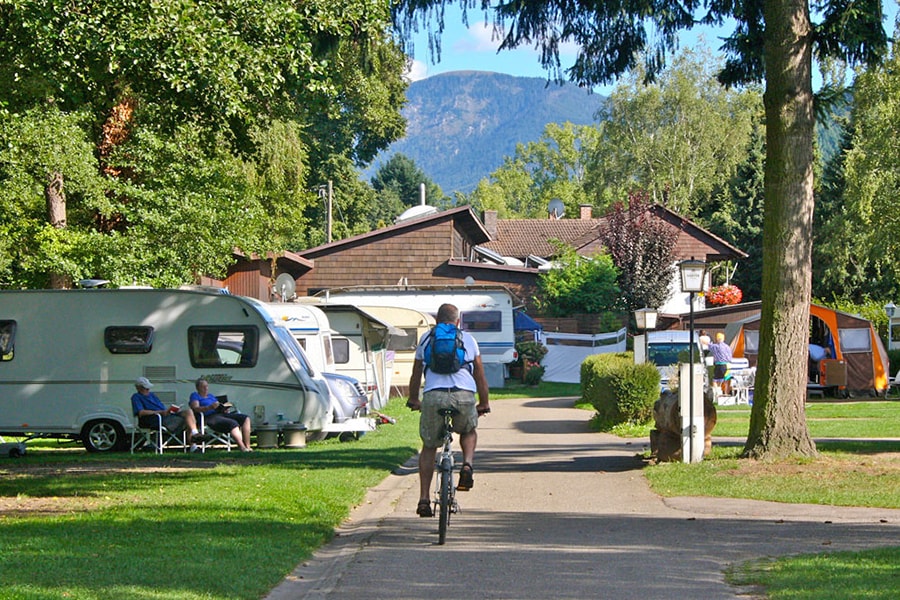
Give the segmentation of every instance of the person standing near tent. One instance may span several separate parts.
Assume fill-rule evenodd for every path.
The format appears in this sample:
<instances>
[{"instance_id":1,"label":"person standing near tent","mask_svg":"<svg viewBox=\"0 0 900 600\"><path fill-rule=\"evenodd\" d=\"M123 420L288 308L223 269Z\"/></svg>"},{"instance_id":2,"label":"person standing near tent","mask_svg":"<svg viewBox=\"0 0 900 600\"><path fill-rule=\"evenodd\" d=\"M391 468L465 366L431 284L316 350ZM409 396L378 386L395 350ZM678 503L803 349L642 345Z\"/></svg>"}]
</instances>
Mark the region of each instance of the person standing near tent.
<instances>
[{"instance_id":1,"label":"person standing near tent","mask_svg":"<svg viewBox=\"0 0 900 600\"><path fill-rule=\"evenodd\" d=\"M723 332L716 332L716 342L709 345L709 349L713 357L714 369L714 373L713 378L715 383L720 386L724 395L731 396L730 374L728 372L728 363L733 362L733 355L730 347L725 341L725 336Z\"/></svg>"}]
</instances>

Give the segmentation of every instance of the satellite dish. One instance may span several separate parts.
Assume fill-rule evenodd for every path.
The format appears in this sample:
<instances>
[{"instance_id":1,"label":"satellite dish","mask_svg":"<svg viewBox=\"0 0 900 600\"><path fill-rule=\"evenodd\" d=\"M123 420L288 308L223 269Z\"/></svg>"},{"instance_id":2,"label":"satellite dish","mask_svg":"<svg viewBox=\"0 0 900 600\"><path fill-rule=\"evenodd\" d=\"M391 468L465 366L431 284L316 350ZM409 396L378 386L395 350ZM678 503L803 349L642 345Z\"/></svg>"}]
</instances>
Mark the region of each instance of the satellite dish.
<instances>
[{"instance_id":1,"label":"satellite dish","mask_svg":"<svg viewBox=\"0 0 900 600\"><path fill-rule=\"evenodd\" d=\"M560 219L564 216L565 212L565 206L562 200L558 198L553 198L549 203L548 208L548 212L551 217L556 219Z\"/></svg>"},{"instance_id":2,"label":"satellite dish","mask_svg":"<svg viewBox=\"0 0 900 600\"><path fill-rule=\"evenodd\" d=\"M395 223L399 223L403 221L426 216L439 212L437 207L426 205L416 205L405 210L400 216L395 219Z\"/></svg>"},{"instance_id":3,"label":"satellite dish","mask_svg":"<svg viewBox=\"0 0 900 600\"><path fill-rule=\"evenodd\" d=\"M87 289L99 288L111 282L109 280L101 279L82 279L78 281L79 287Z\"/></svg>"},{"instance_id":4,"label":"satellite dish","mask_svg":"<svg viewBox=\"0 0 900 600\"><path fill-rule=\"evenodd\" d=\"M281 299L284 302L295 297L296 285L294 278L289 273L283 273L278 275L275 281L274 291Z\"/></svg>"}]
</instances>

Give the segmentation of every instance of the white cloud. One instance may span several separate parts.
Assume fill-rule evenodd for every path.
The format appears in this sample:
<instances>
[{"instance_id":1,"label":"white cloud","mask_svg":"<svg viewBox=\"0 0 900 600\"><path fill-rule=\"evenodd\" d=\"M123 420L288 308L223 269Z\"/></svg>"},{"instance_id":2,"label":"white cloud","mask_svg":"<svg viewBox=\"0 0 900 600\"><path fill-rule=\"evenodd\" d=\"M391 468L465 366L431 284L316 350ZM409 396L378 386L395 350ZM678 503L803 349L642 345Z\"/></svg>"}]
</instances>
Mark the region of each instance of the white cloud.
<instances>
[{"instance_id":1,"label":"white cloud","mask_svg":"<svg viewBox=\"0 0 900 600\"><path fill-rule=\"evenodd\" d=\"M467 31L467 35L454 42L453 46L453 50L457 52L496 52L501 42L501 38L493 39L494 35L493 27L490 24L486 25L482 22L470 26Z\"/></svg>"},{"instance_id":2,"label":"white cloud","mask_svg":"<svg viewBox=\"0 0 900 600\"><path fill-rule=\"evenodd\" d=\"M408 61L407 70L404 76L407 80L412 82L427 78L427 65L422 61L416 60L412 60Z\"/></svg>"}]
</instances>

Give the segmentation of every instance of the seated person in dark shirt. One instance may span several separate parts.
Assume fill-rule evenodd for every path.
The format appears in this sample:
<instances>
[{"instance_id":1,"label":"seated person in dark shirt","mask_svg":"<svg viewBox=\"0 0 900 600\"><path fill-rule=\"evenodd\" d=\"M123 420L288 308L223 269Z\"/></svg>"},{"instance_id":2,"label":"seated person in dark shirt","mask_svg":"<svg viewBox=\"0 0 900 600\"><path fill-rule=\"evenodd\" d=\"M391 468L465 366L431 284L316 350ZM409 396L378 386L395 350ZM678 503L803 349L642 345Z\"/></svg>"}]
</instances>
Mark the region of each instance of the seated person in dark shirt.
<instances>
[{"instance_id":1,"label":"seated person in dark shirt","mask_svg":"<svg viewBox=\"0 0 900 600\"><path fill-rule=\"evenodd\" d=\"M199 451L197 444L210 440L209 436L201 434L198 430L195 416L189 408L181 410L174 406L167 408L155 394L149 390L154 386L147 377L139 377L135 382L136 392L131 398L134 415L138 418L138 423L141 428L155 428L158 423L157 415L162 416L162 424L167 430L177 433L183 430L188 432L188 440L191 452Z\"/></svg>"},{"instance_id":2,"label":"seated person in dark shirt","mask_svg":"<svg viewBox=\"0 0 900 600\"><path fill-rule=\"evenodd\" d=\"M203 378L196 380L195 386L197 391L191 394L189 403L192 410L204 415L205 424L220 433L229 433L243 452L251 452L250 442L251 422L249 416L236 412L225 413L218 411L222 405L216 397L209 393L209 383Z\"/></svg>"}]
</instances>

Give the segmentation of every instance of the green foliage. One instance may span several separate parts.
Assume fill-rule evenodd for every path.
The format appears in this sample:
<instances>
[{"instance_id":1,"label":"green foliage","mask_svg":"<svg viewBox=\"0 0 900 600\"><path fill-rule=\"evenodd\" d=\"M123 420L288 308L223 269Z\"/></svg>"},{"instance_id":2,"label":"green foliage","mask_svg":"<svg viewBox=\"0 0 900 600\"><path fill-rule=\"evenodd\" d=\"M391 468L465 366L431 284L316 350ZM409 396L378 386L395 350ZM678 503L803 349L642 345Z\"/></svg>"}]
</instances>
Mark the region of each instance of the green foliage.
<instances>
[{"instance_id":1,"label":"green foliage","mask_svg":"<svg viewBox=\"0 0 900 600\"><path fill-rule=\"evenodd\" d=\"M642 425L651 419L653 404L659 397L660 376L654 365L648 363L634 364L632 353L624 353L591 355L581 364L581 381L584 399L589 402L597 411L597 422L600 428L604 430L615 425L628 422Z\"/></svg>"},{"instance_id":2,"label":"green foliage","mask_svg":"<svg viewBox=\"0 0 900 600\"><path fill-rule=\"evenodd\" d=\"M371 180L371 184L377 195L377 199L371 206L369 221L373 228L393 224L394 220L406 209L420 204L420 185L425 184L425 200L427 205L438 206L444 199L443 191L409 158L399 153L394 155L381 166Z\"/></svg>"},{"instance_id":3,"label":"green foliage","mask_svg":"<svg viewBox=\"0 0 900 600\"><path fill-rule=\"evenodd\" d=\"M765 129L760 95L757 94L757 104L755 109L748 107L753 113L753 126L743 162L737 166L735 175L728 180L720 193L714 195L707 204L699 207L698 218L710 231L736 247L748 253L748 257L740 261L737 269L731 272L732 263L718 263L711 265L712 276L723 283L729 280L742 290L745 302L760 299L762 288L762 244L764 201Z\"/></svg>"},{"instance_id":4,"label":"green foliage","mask_svg":"<svg viewBox=\"0 0 900 600\"><path fill-rule=\"evenodd\" d=\"M900 89L900 76L897 72L900 56L895 52L885 64L860 75L856 81L851 133L844 159L844 203L834 229L842 243L837 268L846 273L844 280L846 295L857 295L863 290L873 295L895 296L900 294L900 243L900 228L895 219L897 190L900 185L900 174L896 166L900 157L894 134L900 127L900 105L897 100Z\"/></svg>"},{"instance_id":5,"label":"green foliage","mask_svg":"<svg viewBox=\"0 0 900 600\"><path fill-rule=\"evenodd\" d=\"M329 179L338 181L336 238L363 231L369 221L364 216L375 196L359 180L356 164L371 160L375 153L402 134L405 124L399 113L406 85L401 76L406 59L386 34L389 6L373 0L306 3L302 12L285 0L214 3L172 0L77 6L57 0L4 4L0 36L0 77L10 84L0 89L0 190L0 285L44 287L48 273L109 279L116 283L167 285L195 282L199 275L222 275L235 247L249 253L303 247L324 237L324 208L310 188ZM43 194L50 174L57 174L67 203L67 228L47 232Z\"/></svg>"},{"instance_id":6,"label":"green foliage","mask_svg":"<svg viewBox=\"0 0 900 600\"><path fill-rule=\"evenodd\" d=\"M526 362L525 369L523 377L523 381L526 385L530 385L534 386L539 384L545 372L545 368L541 365L533 362Z\"/></svg>"},{"instance_id":7,"label":"green foliage","mask_svg":"<svg viewBox=\"0 0 900 600\"><path fill-rule=\"evenodd\" d=\"M554 259L558 265L547 271L542 272L538 278L539 297L536 303L539 309L548 316L566 316L577 313L597 313L615 308L619 294L619 290L616 281L617 272L609 256L603 253L590 257L579 256L573 248L557 242L558 255Z\"/></svg>"},{"instance_id":8,"label":"green foliage","mask_svg":"<svg viewBox=\"0 0 900 600\"><path fill-rule=\"evenodd\" d=\"M687 217L694 217L736 172L738 166L746 157L754 120L762 98L757 91L724 87L716 80L717 62L708 52L683 49L672 58L671 64L651 83L647 83L647 72L640 67L621 81L610 95L601 136L592 150L589 188L595 198L620 201L635 189L647 190L651 202L661 204Z\"/></svg>"},{"instance_id":9,"label":"green foliage","mask_svg":"<svg viewBox=\"0 0 900 600\"><path fill-rule=\"evenodd\" d=\"M515 347L518 354L517 362L520 364L527 362L540 363L545 355L548 353L548 348L539 342L530 340L516 342Z\"/></svg>"},{"instance_id":10,"label":"green foliage","mask_svg":"<svg viewBox=\"0 0 900 600\"><path fill-rule=\"evenodd\" d=\"M567 122L561 125L553 123L547 124L539 141L516 145L515 155L504 159L503 166L492 173L489 181L483 179L471 196L471 203L484 209L498 210L498 214L506 218L543 218L552 199L562 200L570 217L577 214L580 205L590 203L584 187L588 159L594 148L598 134L597 129L591 126L578 126Z\"/></svg>"},{"instance_id":11,"label":"green foliage","mask_svg":"<svg viewBox=\"0 0 900 600\"><path fill-rule=\"evenodd\" d=\"M85 131L90 122L90 115L84 112L64 113L53 107L44 107L17 114L0 110L0 235L0 287L44 287L48 283L47 274L61 270L76 279L94 275L87 263L94 251L108 249L99 235L90 231L89 226L96 214L111 214L112 206L105 193L108 182L101 174L92 144ZM54 229L48 224L44 191L51 173L66 173L62 188L68 207L68 229Z\"/></svg>"}]
</instances>

